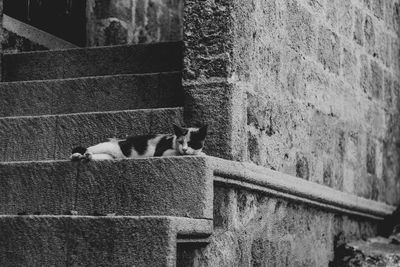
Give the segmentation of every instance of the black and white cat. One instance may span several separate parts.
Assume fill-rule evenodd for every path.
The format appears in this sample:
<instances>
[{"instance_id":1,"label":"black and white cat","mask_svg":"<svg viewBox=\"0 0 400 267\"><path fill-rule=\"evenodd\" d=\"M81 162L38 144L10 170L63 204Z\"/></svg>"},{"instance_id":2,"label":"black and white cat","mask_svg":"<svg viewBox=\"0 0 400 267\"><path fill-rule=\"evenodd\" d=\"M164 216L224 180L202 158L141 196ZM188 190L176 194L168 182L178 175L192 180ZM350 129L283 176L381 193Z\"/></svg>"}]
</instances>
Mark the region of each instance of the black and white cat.
<instances>
[{"instance_id":1,"label":"black and white cat","mask_svg":"<svg viewBox=\"0 0 400 267\"><path fill-rule=\"evenodd\" d=\"M141 158L163 156L194 155L200 155L204 154L202 151L207 133L207 125L199 128L184 128L173 124L174 134L143 135L139 136L131 136L124 139L109 139L109 141L97 144L88 148L80 147L73 148L70 158L73 161L84 159L89 160L107 160L114 159L137 158Z\"/></svg>"}]
</instances>

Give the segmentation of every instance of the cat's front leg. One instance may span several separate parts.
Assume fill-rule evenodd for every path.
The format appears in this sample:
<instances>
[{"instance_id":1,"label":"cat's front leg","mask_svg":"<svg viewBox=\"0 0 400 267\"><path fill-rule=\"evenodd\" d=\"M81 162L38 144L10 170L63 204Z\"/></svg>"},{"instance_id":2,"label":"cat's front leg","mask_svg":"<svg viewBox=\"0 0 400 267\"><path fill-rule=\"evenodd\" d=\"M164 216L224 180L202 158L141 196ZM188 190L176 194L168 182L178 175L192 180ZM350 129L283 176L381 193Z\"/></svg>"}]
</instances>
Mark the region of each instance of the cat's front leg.
<instances>
[{"instance_id":1,"label":"cat's front leg","mask_svg":"<svg viewBox=\"0 0 400 267\"><path fill-rule=\"evenodd\" d=\"M112 155L103 153L97 154L92 153L90 152L86 152L84 156L87 161L91 161L106 160L113 160L115 159Z\"/></svg>"}]
</instances>

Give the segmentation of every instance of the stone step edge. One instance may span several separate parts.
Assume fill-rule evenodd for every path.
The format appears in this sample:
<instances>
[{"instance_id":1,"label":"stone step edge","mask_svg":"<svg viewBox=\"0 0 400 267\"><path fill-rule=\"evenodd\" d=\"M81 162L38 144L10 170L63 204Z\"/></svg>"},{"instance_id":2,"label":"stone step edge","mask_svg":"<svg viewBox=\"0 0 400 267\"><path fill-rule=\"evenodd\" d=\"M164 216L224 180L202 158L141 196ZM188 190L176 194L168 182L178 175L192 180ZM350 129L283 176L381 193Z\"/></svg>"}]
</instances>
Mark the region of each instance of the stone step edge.
<instances>
[{"instance_id":1,"label":"stone step edge","mask_svg":"<svg viewBox=\"0 0 400 267\"><path fill-rule=\"evenodd\" d=\"M0 91L2 86L6 86L9 84L21 84L26 85L38 83L53 83L59 81L70 81L91 80L95 80L101 78L127 77L135 77L152 76L162 74L162 75L173 74L179 74L182 72L180 71L162 71L160 72L136 73L130 74L112 74L108 75L86 76L68 78L48 79L29 80L15 81L1 81L0 84Z\"/></svg>"},{"instance_id":2,"label":"stone step edge","mask_svg":"<svg viewBox=\"0 0 400 267\"><path fill-rule=\"evenodd\" d=\"M210 158L210 162L213 166L214 182L229 186L241 187L253 190L260 191L282 198L315 206L326 210L378 220L382 220L387 216L393 213L396 207L385 203L360 197L349 193L344 192L319 184L312 182L250 163L238 162L215 158Z\"/></svg>"},{"instance_id":3,"label":"stone step edge","mask_svg":"<svg viewBox=\"0 0 400 267\"><path fill-rule=\"evenodd\" d=\"M117 45L103 46L83 47L56 49L49 50L29 51L25 51L17 53L10 54L6 54L6 56L18 55L25 54L47 54L52 53L69 51L86 50L97 50L113 48L117 49L127 47L136 47L157 46L161 46L165 44L167 45L170 44L174 44L181 45L183 41L159 41L161 42L152 43L130 44Z\"/></svg>"},{"instance_id":4,"label":"stone step edge","mask_svg":"<svg viewBox=\"0 0 400 267\"><path fill-rule=\"evenodd\" d=\"M21 217L30 219L39 218L62 218L77 219L86 218L84 219L102 220L106 219L113 220L123 219L142 220L146 219L163 220L167 220L171 222L178 235L185 236L196 236L211 235L213 230L212 219L196 218L181 217L171 216L110 216L99 216L77 215L6 215L0 215L0 219L15 218L19 218Z\"/></svg>"},{"instance_id":5,"label":"stone step edge","mask_svg":"<svg viewBox=\"0 0 400 267\"><path fill-rule=\"evenodd\" d=\"M115 114L131 112L145 112L152 111L173 110L183 110L183 107L168 107L164 108L155 108L141 109L137 109L109 111L105 111L83 112L78 113L56 114L37 115L29 116L26 115L22 116L10 116L0 117L0 120L21 119L32 119L47 118L58 117L77 116L86 115L107 114Z\"/></svg>"}]
</instances>

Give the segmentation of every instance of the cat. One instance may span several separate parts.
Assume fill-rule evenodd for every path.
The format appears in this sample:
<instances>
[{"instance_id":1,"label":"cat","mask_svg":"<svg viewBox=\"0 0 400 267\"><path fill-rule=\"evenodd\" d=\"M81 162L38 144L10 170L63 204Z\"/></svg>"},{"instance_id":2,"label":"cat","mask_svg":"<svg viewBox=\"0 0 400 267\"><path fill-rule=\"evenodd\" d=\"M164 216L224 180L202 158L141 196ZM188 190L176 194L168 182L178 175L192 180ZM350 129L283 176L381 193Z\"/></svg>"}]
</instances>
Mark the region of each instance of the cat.
<instances>
[{"instance_id":1,"label":"cat","mask_svg":"<svg viewBox=\"0 0 400 267\"><path fill-rule=\"evenodd\" d=\"M73 149L70 158L73 161L77 161L82 159L87 160L107 160L133 158L142 158L162 156L196 155L205 155L202 151L207 133L207 125L199 128L184 128L173 124L174 134L166 134L148 135L132 136L122 139L111 138L109 141L101 143L85 148L80 146Z\"/></svg>"}]
</instances>

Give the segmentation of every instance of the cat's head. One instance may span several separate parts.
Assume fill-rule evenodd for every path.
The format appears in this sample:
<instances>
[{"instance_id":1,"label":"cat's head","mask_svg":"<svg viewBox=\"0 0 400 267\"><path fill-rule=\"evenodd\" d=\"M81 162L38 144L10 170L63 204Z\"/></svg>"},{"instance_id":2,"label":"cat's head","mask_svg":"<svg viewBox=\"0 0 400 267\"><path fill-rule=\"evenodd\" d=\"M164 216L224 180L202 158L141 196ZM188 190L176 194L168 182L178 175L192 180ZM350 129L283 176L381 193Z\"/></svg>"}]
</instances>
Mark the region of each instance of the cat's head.
<instances>
[{"instance_id":1,"label":"cat's head","mask_svg":"<svg viewBox=\"0 0 400 267\"><path fill-rule=\"evenodd\" d=\"M180 154L185 155L198 155L202 151L207 133L207 125L199 128L185 128L178 126L174 124L174 132L176 136L176 147Z\"/></svg>"}]
</instances>

